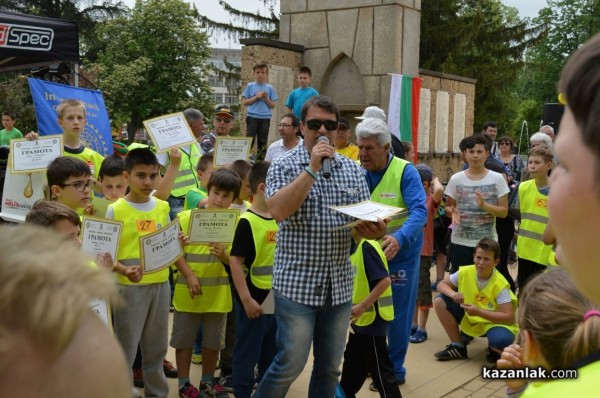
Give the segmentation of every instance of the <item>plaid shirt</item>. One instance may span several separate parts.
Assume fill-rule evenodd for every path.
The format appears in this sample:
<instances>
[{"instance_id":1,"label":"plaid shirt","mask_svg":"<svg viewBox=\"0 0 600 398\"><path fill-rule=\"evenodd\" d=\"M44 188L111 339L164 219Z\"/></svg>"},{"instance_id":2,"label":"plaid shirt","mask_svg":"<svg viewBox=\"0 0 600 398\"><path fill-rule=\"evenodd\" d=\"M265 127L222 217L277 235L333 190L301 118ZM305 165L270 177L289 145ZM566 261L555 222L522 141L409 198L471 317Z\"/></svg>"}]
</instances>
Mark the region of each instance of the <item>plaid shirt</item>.
<instances>
[{"instance_id":1,"label":"plaid shirt","mask_svg":"<svg viewBox=\"0 0 600 398\"><path fill-rule=\"evenodd\" d=\"M202 155L205 155L213 153L217 135L216 132L211 131L211 132L203 137L202 138L200 143L201 151Z\"/></svg>"},{"instance_id":2,"label":"plaid shirt","mask_svg":"<svg viewBox=\"0 0 600 398\"><path fill-rule=\"evenodd\" d=\"M273 274L273 287L290 300L306 305L315 306L322 306L330 293L335 305L351 301L353 288L353 271L349 260L351 241L350 229L332 230L354 220L350 217L328 208L328 206L350 205L370 198L368 186L359 166L354 161L337 154L331 161L332 175L329 180L323 178L322 171L319 171L306 199L297 211L279 224ZM300 145L274 161L268 171L266 196L269 198L296 179L309 164L310 156L304 145Z\"/></svg>"}]
</instances>

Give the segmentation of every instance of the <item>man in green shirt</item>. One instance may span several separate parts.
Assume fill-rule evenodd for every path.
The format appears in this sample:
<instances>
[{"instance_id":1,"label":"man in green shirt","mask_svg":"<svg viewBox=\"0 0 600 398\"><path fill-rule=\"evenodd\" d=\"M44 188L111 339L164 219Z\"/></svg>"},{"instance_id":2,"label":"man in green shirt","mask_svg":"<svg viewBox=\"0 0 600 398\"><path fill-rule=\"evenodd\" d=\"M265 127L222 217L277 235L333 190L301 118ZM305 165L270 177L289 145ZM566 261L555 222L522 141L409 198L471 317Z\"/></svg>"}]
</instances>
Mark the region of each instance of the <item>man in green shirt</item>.
<instances>
[{"instance_id":1,"label":"man in green shirt","mask_svg":"<svg viewBox=\"0 0 600 398\"><path fill-rule=\"evenodd\" d=\"M16 116L14 112L2 112L2 124L4 128L3 130L0 130L0 146L6 146L10 145L10 140L12 139L23 138L23 134L18 129L14 128L14 124L16 120Z\"/></svg>"}]
</instances>

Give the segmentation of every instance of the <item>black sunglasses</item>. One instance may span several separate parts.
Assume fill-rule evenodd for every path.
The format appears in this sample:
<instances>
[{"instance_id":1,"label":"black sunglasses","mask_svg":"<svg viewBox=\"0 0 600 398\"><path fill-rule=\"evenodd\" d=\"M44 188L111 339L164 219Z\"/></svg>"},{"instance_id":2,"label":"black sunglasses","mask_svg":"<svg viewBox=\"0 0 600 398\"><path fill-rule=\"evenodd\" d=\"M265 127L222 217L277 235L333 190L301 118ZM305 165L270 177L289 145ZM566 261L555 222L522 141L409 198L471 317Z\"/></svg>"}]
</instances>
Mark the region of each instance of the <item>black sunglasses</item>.
<instances>
[{"instance_id":1,"label":"black sunglasses","mask_svg":"<svg viewBox=\"0 0 600 398\"><path fill-rule=\"evenodd\" d=\"M315 131L320 129L322 127L320 126L324 126L327 131L333 131L338 129L338 122L334 120L323 120L313 119L311 120L307 120L305 123L308 128Z\"/></svg>"}]
</instances>

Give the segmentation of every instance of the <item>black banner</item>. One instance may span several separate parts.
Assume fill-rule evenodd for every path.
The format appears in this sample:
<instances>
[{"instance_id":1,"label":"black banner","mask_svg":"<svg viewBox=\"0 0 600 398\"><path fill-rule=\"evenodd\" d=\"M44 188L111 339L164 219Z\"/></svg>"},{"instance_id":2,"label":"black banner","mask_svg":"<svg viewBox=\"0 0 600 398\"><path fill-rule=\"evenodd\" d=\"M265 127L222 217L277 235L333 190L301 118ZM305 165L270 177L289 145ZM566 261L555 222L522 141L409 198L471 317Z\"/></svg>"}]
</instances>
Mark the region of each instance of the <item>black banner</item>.
<instances>
[{"instance_id":1,"label":"black banner","mask_svg":"<svg viewBox=\"0 0 600 398\"><path fill-rule=\"evenodd\" d=\"M17 70L48 65L63 61L79 62L79 51L78 28L76 23L64 20L47 18L3 11L0 11L0 72L13 70Z\"/></svg>"}]
</instances>

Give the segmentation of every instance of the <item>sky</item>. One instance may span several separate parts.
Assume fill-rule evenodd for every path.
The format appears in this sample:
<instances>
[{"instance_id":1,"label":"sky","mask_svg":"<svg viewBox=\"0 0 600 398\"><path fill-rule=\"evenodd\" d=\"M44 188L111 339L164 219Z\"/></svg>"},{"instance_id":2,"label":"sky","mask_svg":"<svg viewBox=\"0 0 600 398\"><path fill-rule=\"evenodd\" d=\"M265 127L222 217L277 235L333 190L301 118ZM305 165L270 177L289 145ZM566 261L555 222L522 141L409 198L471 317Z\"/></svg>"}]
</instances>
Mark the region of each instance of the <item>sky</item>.
<instances>
[{"instance_id":1,"label":"sky","mask_svg":"<svg viewBox=\"0 0 600 398\"><path fill-rule=\"evenodd\" d=\"M192 0L196 5L200 13L213 20L226 23L230 23L230 16L220 5L218 0ZM531 18L535 17L540 9L546 6L546 0L500 0L505 4L517 8L521 17L527 17ZM258 11L264 14L268 11L260 0L227 0L232 7L245 11L256 13ZM211 47L230 48L240 48L240 44L231 42L226 38L210 37ZM124 0L125 4L130 7L134 6L136 0ZM276 13L279 11L279 0L277 0Z\"/></svg>"}]
</instances>

